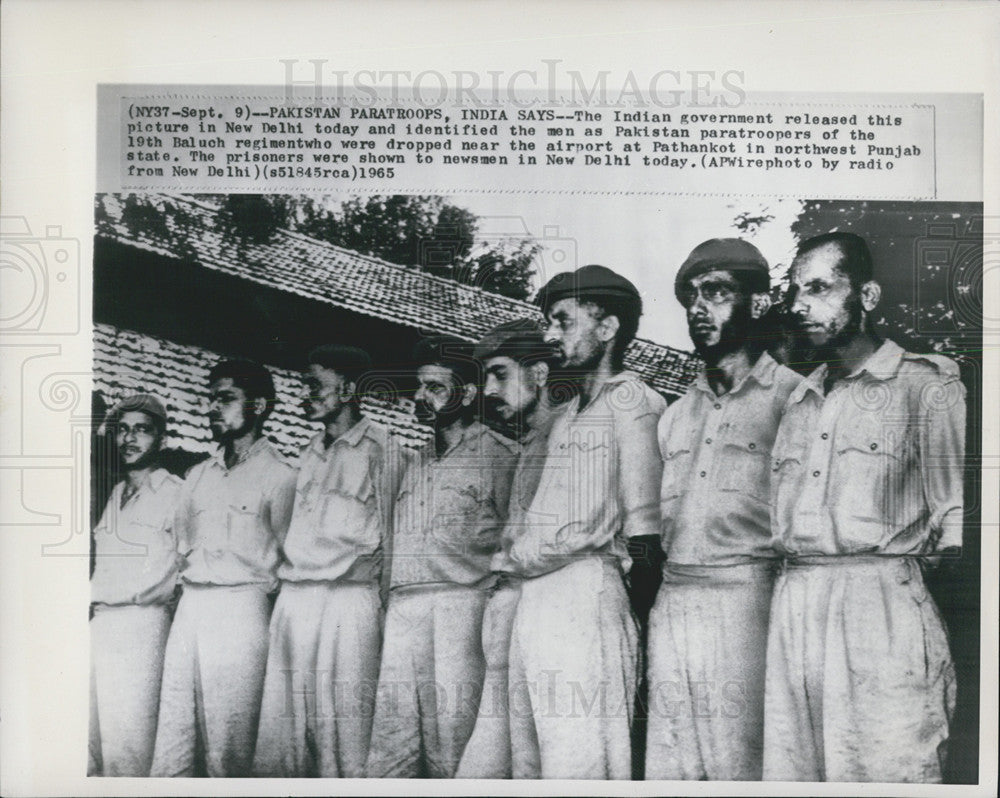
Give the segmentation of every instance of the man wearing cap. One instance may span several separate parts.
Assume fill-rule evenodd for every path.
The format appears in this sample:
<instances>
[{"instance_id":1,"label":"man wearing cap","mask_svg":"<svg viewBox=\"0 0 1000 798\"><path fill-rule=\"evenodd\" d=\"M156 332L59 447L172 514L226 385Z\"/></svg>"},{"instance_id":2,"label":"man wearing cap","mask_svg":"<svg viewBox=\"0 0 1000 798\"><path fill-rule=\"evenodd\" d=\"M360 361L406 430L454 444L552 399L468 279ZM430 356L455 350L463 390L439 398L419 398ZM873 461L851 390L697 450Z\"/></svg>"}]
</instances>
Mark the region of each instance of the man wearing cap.
<instances>
[{"instance_id":1,"label":"man wearing cap","mask_svg":"<svg viewBox=\"0 0 1000 798\"><path fill-rule=\"evenodd\" d=\"M780 780L886 782L940 782L955 699L954 669L942 620L924 582L921 565L944 554L958 554L962 543L965 394L957 364L945 356L913 354L879 336L871 321L881 295L868 245L860 236L843 232L821 235L801 243L790 272L790 312L800 334L817 354L817 368L791 393L774 446L772 488L773 541L786 557L786 568L776 583L771 611L765 705L764 778Z\"/></svg>"},{"instance_id":2,"label":"man wearing cap","mask_svg":"<svg viewBox=\"0 0 1000 798\"><path fill-rule=\"evenodd\" d=\"M760 780L762 764L764 680L768 615L777 559L772 547L769 506L770 454L786 400L801 378L768 355L760 321L770 308L768 264L756 247L740 239L713 239L696 246L677 273L674 292L685 310L692 343L706 364L686 394L668 408L660 420L657 434L664 464L661 488L662 542L666 557L663 582L650 616L648 647L649 712L645 774L647 779L693 780Z\"/></svg>"},{"instance_id":3,"label":"man wearing cap","mask_svg":"<svg viewBox=\"0 0 1000 798\"><path fill-rule=\"evenodd\" d=\"M520 447L500 549L493 557L490 568L497 576L497 583L485 609L482 626L482 641L486 671L477 721L456 773L457 778L512 778L508 691L508 662L513 619L519 597L521 581L509 559L510 546L526 525L527 513L544 465L547 435L553 418L547 384L552 348L545 343L539 323L532 319L520 319L497 326L477 343L474 352L485 373L484 395L488 412L494 412L503 420L505 427L515 431Z\"/></svg>"},{"instance_id":4,"label":"man wearing cap","mask_svg":"<svg viewBox=\"0 0 1000 798\"><path fill-rule=\"evenodd\" d=\"M412 458L405 469L395 508L390 594L367 772L368 776L452 778L476 720L485 667L481 642L482 613L494 581L490 561L499 548L517 453L516 446L474 419L479 369L469 346L460 340L442 336L423 340L415 350L417 417L434 428L434 438Z\"/></svg>"},{"instance_id":5,"label":"man wearing cap","mask_svg":"<svg viewBox=\"0 0 1000 798\"><path fill-rule=\"evenodd\" d=\"M90 733L88 775L148 777L152 760L164 656L170 624L170 603L176 586L178 559L173 521L182 481L157 465L156 459L165 434L167 415L162 403L150 394L136 394L123 399L107 416L106 425L116 442L125 477L113 489L95 531L95 566L92 578Z\"/></svg>"},{"instance_id":6,"label":"man wearing cap","mask_svg":"<svg viewBox=\"0 0 1000 798\"><path fill-rule=\"evenodd\" d=\"M622 576L631 564L627 547L630 538L658 541L660 460L656 445L656 424L665 407L664 399L622 367L625 349L635 336L641 311L639 293L629 281L604 266L593 265L554 276L537 297L548 322L545 339L555 346L560 368L576 374L579 392L556 417L547 441L545 465L522 531L513 540L508 554L512 569L524 577L512 635L510 662L512 765L514 778L632 778L630 727L639 667L637 623L631 612Z\"/></svg>"},{"instance_id":7,"label":"man wearing cap","mask_svg":"<svg viewBox=\"0 0 1000 798\"><path fill-rule=\"evenodd\" d=\"M262 427L275 403L274 381L267 369L251 361L233 360L219 362L209 373L208 419L213 438L222 445L217 454L193 467L183 485L176 524L180 550L187 560L181 574L183 590L167 646L156 744L152 770L153 776L247 776L251 769L267 655L270 602L268 594L276 588L280 546L288 528L295 491L295 474L262 434Z\"/></svg>"},{"instance_id":8,"label":"man wearing cap","mask_svg":"<svg viewBox=\"0 0 1000 798\"><path fill-rule=\"evenodd\" d=\"M269 652L254 765L254 775L278 777L362 777L367 755L378 672L382 621L381 583L389 570L382 565L388 546L396 467L392 460L399 458L387 430L361 415L358 390L363 377L372 369L369 354L355 347L326 344L310 352L301 405L306 419L325 426L302 451L292 518L284 546L285 562L277 569L282 587L271 619Z\"/></svg>"}]
</instances>

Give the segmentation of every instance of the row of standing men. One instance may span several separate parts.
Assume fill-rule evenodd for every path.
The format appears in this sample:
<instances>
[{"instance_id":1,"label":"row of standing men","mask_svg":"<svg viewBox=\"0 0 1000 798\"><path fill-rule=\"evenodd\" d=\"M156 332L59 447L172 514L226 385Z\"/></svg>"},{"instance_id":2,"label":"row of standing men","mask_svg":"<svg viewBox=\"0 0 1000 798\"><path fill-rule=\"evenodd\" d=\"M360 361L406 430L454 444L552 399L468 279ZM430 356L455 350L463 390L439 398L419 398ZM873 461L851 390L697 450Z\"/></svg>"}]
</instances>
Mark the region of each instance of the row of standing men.
<instances>
[{"instance_id":1,"label":"row of standing men","mask_svg":"<svg viewBox=\"0 0 1000 798\"><path fill-rule=\"evenodd\" d=\"M433 440L414 453L361 413L358 399L371 359L359 348L329 344L311 352L301 407L306 418L323 426L292 469L262 434L276 394L267 369L247 361L221 361L210 372L208 422L220 450L179 479L156 464L168 420L162 402L147 393L128 397L108 417L125 470L95 529L96 565L92 578L90 771L91 775L556 778L632 778L636 689L645 675L646 779L939 781L954 701L954 672L943 625L920 568L961 548L965 404L957 366L944 356L911 354L879 336L871 321L881 293L866 243L855 235L831 234L803 242L791 267L788 309L816 367L803 377L773 359L760 335L770 302L769 266L755 246L738 239L714 239L696 247L677 273L675 289L704 368L686 394L670 406L622 363L643 307L634 284L602 265L557 275L538 294L546 325L524 320L498 326L473 347L443 336L421 340L414 354L417 417L434 429ZM490 413L504 420L517 440L502 436L475 418L480 390Z\"/></svg>"}]
</instances>

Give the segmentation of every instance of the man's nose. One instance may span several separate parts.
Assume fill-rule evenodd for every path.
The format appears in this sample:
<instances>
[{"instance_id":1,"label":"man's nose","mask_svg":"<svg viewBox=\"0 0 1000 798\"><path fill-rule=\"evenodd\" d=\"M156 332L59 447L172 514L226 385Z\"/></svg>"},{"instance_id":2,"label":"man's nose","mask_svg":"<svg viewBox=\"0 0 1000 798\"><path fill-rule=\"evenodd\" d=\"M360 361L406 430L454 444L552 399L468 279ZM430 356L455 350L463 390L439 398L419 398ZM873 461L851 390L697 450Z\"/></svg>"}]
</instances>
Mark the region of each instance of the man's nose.
<instances>
[{"instance_id":1,"label":"man's nose","mask_svg":"<svg viewBox=\"0 0 1000 798\"><path fill-rule=\"evenodd\" d=\"M486 378L484 386L484 395L489 397L497 395L499 388L498 381L495 376L489 374Z\"/></svg>"}]
</instances>

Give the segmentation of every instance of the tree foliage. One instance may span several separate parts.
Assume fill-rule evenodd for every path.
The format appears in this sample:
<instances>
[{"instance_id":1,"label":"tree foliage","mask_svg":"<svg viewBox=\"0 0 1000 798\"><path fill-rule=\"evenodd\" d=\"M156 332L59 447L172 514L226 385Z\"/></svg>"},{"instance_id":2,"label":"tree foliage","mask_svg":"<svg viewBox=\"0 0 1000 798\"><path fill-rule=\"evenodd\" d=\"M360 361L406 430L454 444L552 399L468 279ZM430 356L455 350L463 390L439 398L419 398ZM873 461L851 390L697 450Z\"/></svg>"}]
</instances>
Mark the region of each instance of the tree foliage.
<instances>
[{"instance_id":1,"label":"tree foliage","mask_svg":"<svg viewBox=\"0 0 1000 798\"><path fill-rule=\"evenodd\" d=\"M452 204L439 196L399 195L355 197L339 202L281 195L228 195L211 198L221 206L220 222L226 235L251 243L268 243L277 229L289 229L347 249L467 284L517 299L525 299L531 294L533 273L532 262L542 247L529 239L519 238L481 239L479 218L468 210Z\"/></svg>"},{"instance_id":2,"label":"tree foliage","mask_svg":"<svg viewBox=\"0 0 1000 798\"><path fill-rule=\"evenodd\" d=\"M480 230L480 219L470 211L450 203L440 196L393 195L350 198L344 201L285 195L214 194L197 197L219 208L214 224L225 245L235 248L240 257L254 260L253 247L271 245L280 230L294 231L366 255L456 281L516 299L527 299L533 290L534 260L543 247L529 237L484 235ZM191 241L205 231L199 219L169 197L129 194L123 200L122 221L132 237L148 238L168 247L182 257L198 257ZM112 224L99 196L94 216L99 227Z\"/></svg>"}]
</instances>

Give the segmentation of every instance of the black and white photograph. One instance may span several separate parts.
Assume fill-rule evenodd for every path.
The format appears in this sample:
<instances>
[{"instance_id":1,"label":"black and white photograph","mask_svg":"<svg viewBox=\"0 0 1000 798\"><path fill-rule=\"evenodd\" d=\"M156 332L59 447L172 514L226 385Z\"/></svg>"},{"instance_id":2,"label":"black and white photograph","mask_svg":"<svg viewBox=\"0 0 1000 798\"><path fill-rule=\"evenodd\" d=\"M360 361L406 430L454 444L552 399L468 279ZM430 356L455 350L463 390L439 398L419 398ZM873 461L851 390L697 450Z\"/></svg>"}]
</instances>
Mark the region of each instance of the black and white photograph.
<instances>
[{"instance_id":1,"label":"black and white photograph","mask_svg":"<svg viewBox=\"0 0 1000 798\"><path fill-rule=\"evenodd\" d=\"M701 224L676 227L684 199L630 215L673 243L653 285L644 290L645 263L587 264L588 233L577 238L479 237L481 217L450 196L116 195L95 197L94 404L109 408L94 436L106 458L95 475L93 507L105 507L94 533L90 771L94 775L209 776L961 782L974 776L978 712L978 478L966 478L967 429L980 415L982 217L980 204L801 200L746 210L737 202L696 203ZM636 335L643 328L666 331L686 326L688 345L672 346ZM120 556L128 545L148 547L139 559Z\"/></svg>"},{"instance_id":2,"label":"black and white photograph","mask_svg":"<svg viewBox=\"0 0 1000 798\"><path fill-rule=\"evenodd\" d=\"M38 732L64 724L58 778L12 780L10 794L540 794L555 787L570 794L875 794L927 795L927 785L972 795L995 783L996 440L995 267L1000 232L987 178L989 115L983 92L874 86L778 91L733 66L642 69L620 54L601 72L529 47L522 68L391 70L308 50L273 58L271 83L229 67L203 81L111 72L92 83L93 155L78 203L84 226L44 224L7 202L3 218L3 344L9 401L3 469L5 556L74 586L36 603L26 574L5 578L4 603L27 603L11 641L56 638L39 620L55 608L68 617L60 679L34 721ZM39 768L44 744L7 738L4 771L26 756ZM3 660L8 684L29 684L24 665Z\"/></svg>"}]
</instances>

